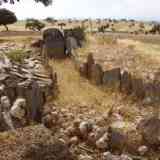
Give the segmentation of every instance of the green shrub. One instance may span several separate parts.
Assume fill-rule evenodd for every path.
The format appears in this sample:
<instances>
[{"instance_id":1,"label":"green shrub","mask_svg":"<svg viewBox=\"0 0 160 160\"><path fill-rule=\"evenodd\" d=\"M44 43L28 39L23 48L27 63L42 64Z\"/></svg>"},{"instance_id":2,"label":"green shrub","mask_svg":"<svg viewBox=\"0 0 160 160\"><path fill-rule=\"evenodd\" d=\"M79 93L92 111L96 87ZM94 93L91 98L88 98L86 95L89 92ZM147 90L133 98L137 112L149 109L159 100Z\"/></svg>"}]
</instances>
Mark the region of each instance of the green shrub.
<instances>
[{"instance_id":1,"label":"green shrub","mask_svg":"<svg viewBox=\"0 0 160 160\"><path fill-rule=\"evenodd\" d=\"M100 32L104 33L107 28L109 28L109 24L105 24L107 25L103 25L99 27L98 28L98 32Z\"/></svg>"},{"instance_id":2,"label":"green shrub","mask_svg":"<svg viewBox=\"0 0 160 160\"><path fill-rule=\"evenodd\" d=\"M25 28L28 29L35 31L41 31L45 26L45 24L38 20L34 19L27 19L26 21Z\"/></svg>"},{"instance_id":3,"label":"green shrub","mask_svg":"<svg viewBox=\"0 0 160 160\"><path fill-rule=\"evenodd\" d=\"M27 58L29 55L29 53L21 49L19 50L13 50L9 52L6 54L9 59L14 62L17 62L22 63L26 57Z\"/></svg>"}]
</instances>

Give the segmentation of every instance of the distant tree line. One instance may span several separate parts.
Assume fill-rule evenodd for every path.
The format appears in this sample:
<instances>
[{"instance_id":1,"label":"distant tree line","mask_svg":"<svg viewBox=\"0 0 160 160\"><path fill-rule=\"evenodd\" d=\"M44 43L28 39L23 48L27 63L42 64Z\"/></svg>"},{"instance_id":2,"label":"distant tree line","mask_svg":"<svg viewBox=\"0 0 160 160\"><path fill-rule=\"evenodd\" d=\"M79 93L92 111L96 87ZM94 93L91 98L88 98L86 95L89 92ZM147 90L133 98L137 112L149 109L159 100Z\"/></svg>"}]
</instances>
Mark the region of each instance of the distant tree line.
<instances>
[{"instance_id":1,"label":"distant tree line","mask_svg":"<svg viewBox=\"0 0 160 160\"><path fill-rule=\"evenodd\" d=\"M51 3L52 5L52 0L33 0L36 2L40 2L44 4L46 6L50 5ZM4 3L8 3L13 4L16 2L20 2L22 0L0 0L0 4Z\"/></svg>"}]
</instances>

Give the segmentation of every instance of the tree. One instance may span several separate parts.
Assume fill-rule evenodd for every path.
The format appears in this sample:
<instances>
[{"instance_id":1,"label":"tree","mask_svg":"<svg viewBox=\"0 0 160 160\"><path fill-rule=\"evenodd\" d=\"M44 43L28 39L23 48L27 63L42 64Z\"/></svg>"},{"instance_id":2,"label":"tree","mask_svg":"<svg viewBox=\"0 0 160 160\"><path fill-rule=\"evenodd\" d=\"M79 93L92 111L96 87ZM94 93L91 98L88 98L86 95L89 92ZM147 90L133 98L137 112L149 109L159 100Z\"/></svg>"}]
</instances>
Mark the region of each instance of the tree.
<instances>
[{"instance_id":1,"label":"tree","mask_svg":"<svg viewBox=\"0 0 160 160\"><path fill-rule=\"evenodd\" d=\"M52 0L33 0L36 2L40 2L44 4L46 6L50 5L51 3L52 5ZM21 0L0 0L0 4L4 3L8 3L13 4L16 2L19 2Z\"/></svg>"},{"instance_id":2,"label":"tree","mask_svg":"<svg viewBox=\"0 0 160 160\"><path fill-rule=\"evenodd\" d=\"M60 26L61 30L63 30L63 27L67 25L66 24L62 22L63 23L59 23L58 26Z\"/></svg>"},{"instance_id":3,"label":"tree","mask_svg":"<svg viewBox=\"0 0 160 160\"><path fill-rule=\"evenodd\" d=\"M35 31L41 31L45 26L46 25L38 20L34 19L27 19L26 21L25 28L28 29Z\"/></svg>"},{"instance_id":4,"label":"tree","mask_svg":"<svg viewBox=\"0 0 160 160\"><path fill-rule=\"evenodd\" d=\"M51 24L53 25L58 21L56 20L55 19L51 17L47 17L45 20L46 22Z\"/></svg>"},{"instance_id":5,"label":"tree","mask_svg":"<svg viewBox=\"0 0 160 160\"><path fill-rule=\"evenodd\" d=\"M2 8L1 10L0 8L0 25L5 25L3 26L7 29L5 30L8 31L8 26L6 25L11 24L12 24L16 22L17 20L16 15L12 12L6 9Z\"/></svg>"}]
</instances>

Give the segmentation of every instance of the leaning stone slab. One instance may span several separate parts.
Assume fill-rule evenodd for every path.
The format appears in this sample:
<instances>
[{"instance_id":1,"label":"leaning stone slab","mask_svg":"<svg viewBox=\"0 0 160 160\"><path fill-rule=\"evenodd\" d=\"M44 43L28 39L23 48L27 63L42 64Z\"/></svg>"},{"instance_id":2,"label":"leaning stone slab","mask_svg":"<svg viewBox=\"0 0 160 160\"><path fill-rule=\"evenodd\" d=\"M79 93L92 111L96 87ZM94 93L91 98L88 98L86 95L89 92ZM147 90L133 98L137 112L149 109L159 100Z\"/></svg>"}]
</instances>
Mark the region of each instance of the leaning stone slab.
<instances>
[{"instance_id":1,"label":"leaning stone slab","mask_svg":"<svg viewBox=\"0 0 160 160\"><path fill-rule=\"evenodd\" d=\"M117 90L118 89L119 91L120 87L120 81L121 79L120 68L117 68L107 71L104 72L102 81L104 86L110 89L114 89L112 90L116 89Z\"/></svg>"}]
</instances>

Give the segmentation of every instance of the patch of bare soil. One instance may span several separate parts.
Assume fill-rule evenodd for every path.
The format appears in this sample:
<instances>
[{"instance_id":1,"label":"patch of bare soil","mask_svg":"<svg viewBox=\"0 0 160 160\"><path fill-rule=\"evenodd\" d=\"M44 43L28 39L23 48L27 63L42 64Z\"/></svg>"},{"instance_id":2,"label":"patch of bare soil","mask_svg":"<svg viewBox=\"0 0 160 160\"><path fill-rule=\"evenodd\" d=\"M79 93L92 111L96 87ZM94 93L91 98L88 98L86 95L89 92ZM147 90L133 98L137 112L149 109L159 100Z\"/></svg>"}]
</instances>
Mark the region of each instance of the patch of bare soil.
<instances>
[{"instance_id":1,"label":"patch of bare soil","mask_svg":"<svg viewBox=\"0 0 160 160\"><path fill-rule=\"evenodd\" d=\"M40 32L30 31L1 31L0 34L1 37L8 37L13 36L11 37L18 36L32 36L30 35L35 36L39 36L40 34Z\"/></svg>"}]
</instances>

